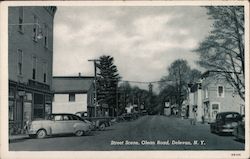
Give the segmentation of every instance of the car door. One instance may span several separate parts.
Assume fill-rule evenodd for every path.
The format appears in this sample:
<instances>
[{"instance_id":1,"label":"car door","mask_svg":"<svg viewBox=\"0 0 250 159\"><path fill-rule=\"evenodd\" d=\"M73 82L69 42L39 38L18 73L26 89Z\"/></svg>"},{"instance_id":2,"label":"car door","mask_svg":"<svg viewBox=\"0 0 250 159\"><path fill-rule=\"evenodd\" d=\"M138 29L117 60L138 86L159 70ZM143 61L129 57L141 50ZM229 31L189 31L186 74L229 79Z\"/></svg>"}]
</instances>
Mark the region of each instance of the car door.
<instances>
[{"instance_id":1,"label":"car door","mask_svg":"<svg viewBox=\"0 0 250 159\"><path fill-rule=\"evenodd\" d=\"M74 131L73 125L74 127L74 121L71 116L72 115L63 115L63 122L64 120L63 129L64 133L73 133L74 132L73 129Z\"/></svg>"},{"instance_id":2,"label":"car door","mask_svg":"<svg viewBox=\"0 0 250 159\"><path fill-rule=\"evenodd\" d=\"M87 124L83 121L82 120L80 117L74 115L70 116L72 117L73 125L72 123L73 132L74 132L80 129L81 130L83 130L83 127L87 126L84 124Z\"/></svg>"},{"instance_id":3,"label":"car door","mask_svg":"<svg viewBox=\"0 0 250 159\"><path fill-rule=\"evenodd\" d=\"M54 115L54 119L52 120L51 127L52 134L59 134L63 133L63 124L64 126L63 122L64 124L63 117L62 115Z\"/></svg>"}]
</instances>

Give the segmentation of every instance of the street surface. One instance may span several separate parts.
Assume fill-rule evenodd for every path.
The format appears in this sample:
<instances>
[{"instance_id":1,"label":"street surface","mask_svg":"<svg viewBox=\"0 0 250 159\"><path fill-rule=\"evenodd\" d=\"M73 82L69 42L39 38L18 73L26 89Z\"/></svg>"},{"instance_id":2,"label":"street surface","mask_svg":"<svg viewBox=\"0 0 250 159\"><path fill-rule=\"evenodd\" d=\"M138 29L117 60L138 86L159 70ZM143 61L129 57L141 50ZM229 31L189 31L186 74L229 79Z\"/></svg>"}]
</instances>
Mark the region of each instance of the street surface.
<instances>
[{"instance_id":1,"label":"street surface","mask_svg":"<svg viewBox=\"0 0 250 159\"><path fill-rule=\"evenodd\" d=\"M96 150L102 151L107 150L244 150L245 144L235 140L233 136L220 136L216 134L211 134L209 130L209 125L197 123L196 125L191 125L188 119L181 120L180 118L155 115L156 116L145 116L133 121L127 121L115 124L103 131L93 131L92 135L88 136L77 137L73 135L48 137L44 139L25 139L14 141L9 144L9 150L12 151L73 151Z\"/></svg>"}]
</instances>

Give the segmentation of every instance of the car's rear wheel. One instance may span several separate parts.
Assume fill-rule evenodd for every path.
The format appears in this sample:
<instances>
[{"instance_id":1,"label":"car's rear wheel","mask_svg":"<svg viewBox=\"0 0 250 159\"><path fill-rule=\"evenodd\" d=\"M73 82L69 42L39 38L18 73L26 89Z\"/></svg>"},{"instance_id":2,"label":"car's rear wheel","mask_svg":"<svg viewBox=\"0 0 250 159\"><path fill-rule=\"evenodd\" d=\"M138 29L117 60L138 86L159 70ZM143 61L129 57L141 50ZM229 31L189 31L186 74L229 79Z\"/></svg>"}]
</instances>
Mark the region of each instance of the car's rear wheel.
<instances>
[{"instance_id":1,"label":"car's rear wheel","mask_svg":"<svg viewBox=\"0 0 250 159\"><path fill-rule=\"evenodd\" d=\"M104 129L105 131L105 126L106 128L105 123L103 123L99 126L99 130L103 131Z\"/></svg>"},{"instance_id":2,"label":"car's rear wheel","mask_svg":"<svg viewBox=\"0 0 250 159\"><path fill-rule=\"evenodd\" d=\"M83 136L84 132L85 131L79 130L75 132L75 135L78 136Z\"/></svg>"},{"instance_id":3,"label":"car's rear wheel","mask_svg":"<svg viewBox=\"0 0 250 159\"><path fill-rule=\"evenodd\" d=\"M36 135L37 137L37 138L41 139L46 137L46 131L43 129L42 129L38 131Z\"/></svg>"}]
</instances>

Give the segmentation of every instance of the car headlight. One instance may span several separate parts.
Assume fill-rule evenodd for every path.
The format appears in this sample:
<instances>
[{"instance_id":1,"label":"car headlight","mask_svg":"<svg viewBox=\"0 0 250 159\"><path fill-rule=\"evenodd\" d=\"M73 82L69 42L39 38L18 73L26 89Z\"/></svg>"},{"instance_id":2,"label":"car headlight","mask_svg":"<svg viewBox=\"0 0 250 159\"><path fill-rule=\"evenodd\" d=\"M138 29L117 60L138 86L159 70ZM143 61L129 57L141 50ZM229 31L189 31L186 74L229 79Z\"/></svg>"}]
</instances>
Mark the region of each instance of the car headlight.
<instances>
[{"instance_id":1,"label":"car headlight","mask_svg":"<svg viewBox=\"0 0 250 159\"><path fill-rule=\"evenodd\" d=\"M222 127L227 128L229 128L233 126L231 124L227 124Z\"/></svg>"}]
</instances>

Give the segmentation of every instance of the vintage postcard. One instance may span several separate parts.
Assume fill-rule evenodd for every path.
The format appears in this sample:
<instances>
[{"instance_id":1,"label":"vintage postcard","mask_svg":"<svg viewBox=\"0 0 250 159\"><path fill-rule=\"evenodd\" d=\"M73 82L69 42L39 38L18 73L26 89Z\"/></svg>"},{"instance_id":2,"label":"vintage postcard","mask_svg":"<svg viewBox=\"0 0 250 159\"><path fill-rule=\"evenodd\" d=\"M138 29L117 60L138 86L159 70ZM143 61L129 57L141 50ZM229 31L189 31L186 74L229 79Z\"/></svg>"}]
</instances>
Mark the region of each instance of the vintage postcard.
<instances>
[{"instance_id":1,"label":"vintage postcard","mask_svg":"<svg viewBox=\"0 0 250 159\"><path fill-rule=\"evenodd\" d=\"M245 1L109 1L73 1L20 2L1 2L1 128L1 158L8 158L241 158L249 158L249 3Z\"/></svg>"}]
</instances>

